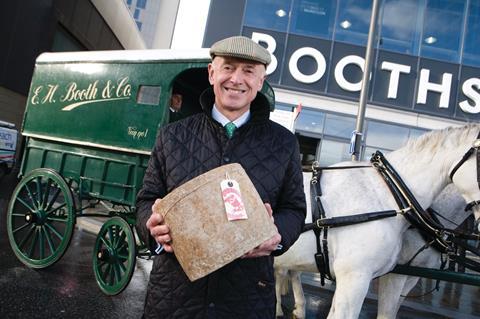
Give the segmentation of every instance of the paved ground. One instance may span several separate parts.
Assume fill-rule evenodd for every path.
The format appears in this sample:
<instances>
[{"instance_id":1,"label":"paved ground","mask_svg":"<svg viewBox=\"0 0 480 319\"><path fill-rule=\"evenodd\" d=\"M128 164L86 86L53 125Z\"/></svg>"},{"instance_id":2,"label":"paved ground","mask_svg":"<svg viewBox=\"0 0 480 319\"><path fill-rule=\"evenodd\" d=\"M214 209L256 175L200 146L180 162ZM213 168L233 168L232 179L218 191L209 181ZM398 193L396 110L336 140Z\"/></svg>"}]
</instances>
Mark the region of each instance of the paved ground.
<instances>
[{"instance_id":1,"label":"paved ground","mask_svg":"<svg viewBox=\"0 0 480 319\"><path fill-rule=\"evenodd\" d=\"M15 181L12 175L0 181L0 318L140 318L142 313L143 305L150 265L150 262L137 259L137 268L134 273L133 280L123 293L118 296L110 297L103 294L96 284L92 268L92 254L95 238L91 233L77 229L66 253L59 262L47 269L36 270L28 268L16 259L8 243L5 224L6 205Z\"/></svg>"},{"instance_id":2,"label":"paved ground","mask_svg":"<svg viewBox=\"0 0 480 319\"><path fill-rule=\"evenodd\" d=\"M401 307L397 317L399 319L414 319L419 318L442 319L456 318L467 319L480 318L480 288L472 286L441 282L439 290L421 297L408 298ZM326 318L330 307L333 294L334 286L328 284L324 287L320 287L319 282L319 276L316 274L303 274L302 279L306 297L306 318L310 319L314 319ZM368 319L376 317L377 305L376 282L374 281L362 308L359 319ZM424 295L435 287L435 281L427 279L422 279L409 295L414 296ZM294 305L293 297L290 293L282 298L283 308L287 311L293 311Z\"/></svg>"},{"instance_id":3,"label":"paved ground","mask_svg":"<svg viewBox=\"0 0 480 319\"><path fill-rule=\"evenodd\" d=\"M46 269L38 270L30 269L17 260L9 245L6 232L5 219L7 204L16 181L14 175L10 175L0 181L0 319L7 318L141 318L144 299L151 261L137 259L137 266L131 283L120 295L112 297L105 296L96 285L91 263L91 258L95 237L91 232L84 229L76 229L71 243L66 253L58 263ZM480 318L480 288L471 286L448 283L441 283L439 291L421 298L409 299L401 308L398 318L404 319L417 318L460 318L465 319ZM307 302L307 318L325 318L329 310L334 286L320 287L317 275L304 274L303 279ZM376 295L373 287L362 309L360 318L374 318L376 314ZM420 295L434 287L434 282L423 278L412 294ZM293 298L290 294L281 299L286 311L293 309Z\"/></svg>"}]
</instances>

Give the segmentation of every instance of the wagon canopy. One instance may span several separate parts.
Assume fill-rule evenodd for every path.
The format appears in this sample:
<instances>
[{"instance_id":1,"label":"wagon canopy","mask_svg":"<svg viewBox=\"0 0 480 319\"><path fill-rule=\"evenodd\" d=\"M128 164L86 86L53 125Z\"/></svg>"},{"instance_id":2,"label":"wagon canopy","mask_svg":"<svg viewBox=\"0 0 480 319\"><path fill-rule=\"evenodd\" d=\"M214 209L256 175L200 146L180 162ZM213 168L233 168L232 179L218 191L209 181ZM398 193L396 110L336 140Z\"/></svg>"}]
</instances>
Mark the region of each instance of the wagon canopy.
<instances>
[{"instance_id":1,"label":"wagon canopy","mask_svg":"<svg viewBox=\"0 0 480 319\"><path fill-rule=\"evenodd\" d=\"M149 154L154 142L158 128L168 122L169 101L174 81L183 72L185 79L192 78L197 92L209 86L206 68L210 60L208 49L186 51L166 50L110 51L57 53L45 53L38 57L29 93L22 131L24 135L86 146L91 146L137 153ZM274 108L274 92L267 83L263 90ZM195 76L185 76L185 70L196 70Z\"/></svg>"},{"instance_id":2,"label":"wagon canopy","mask_svg":"<svg viewBox=\"0 0 480 319\"><path fill-rule=\"evenodd\" d=\"M149 51L121 51L58 53L41 54L37 60L29 94L23 126L23 135L57 140L82 145L91 145L111 149L119 149L142 153L150 151L155 139L157 128L162 125L167 114L172 80L185 69L206 67L209 57L206 50L187 53L167 50L153 50Z\"/></svg>"}]
</instances>

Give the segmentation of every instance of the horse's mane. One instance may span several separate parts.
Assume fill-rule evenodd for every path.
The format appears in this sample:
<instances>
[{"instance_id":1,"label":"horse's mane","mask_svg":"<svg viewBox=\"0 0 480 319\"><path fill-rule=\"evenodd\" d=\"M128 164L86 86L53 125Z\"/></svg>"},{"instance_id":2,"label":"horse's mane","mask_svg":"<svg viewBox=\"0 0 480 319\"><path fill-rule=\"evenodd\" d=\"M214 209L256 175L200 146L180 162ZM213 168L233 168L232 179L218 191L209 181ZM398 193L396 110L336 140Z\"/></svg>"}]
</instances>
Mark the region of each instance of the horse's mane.
<instances>
[{"instance_id":1,"label":"horse's mane","mask_svg":"<svg viewBox=\"0 0 480 319\"><path fill-rule=\"evenodd\" d=\"M449 127L444 129L431 131L417 138L410 139L404 147L410 152L426 151L433 154L439 151L458 146L459 142L463 142L468 141L473 142L471 136L477 135L480 129L480 125L477 123L472 123L459 127Z\"/></svg>"}]
</instances>

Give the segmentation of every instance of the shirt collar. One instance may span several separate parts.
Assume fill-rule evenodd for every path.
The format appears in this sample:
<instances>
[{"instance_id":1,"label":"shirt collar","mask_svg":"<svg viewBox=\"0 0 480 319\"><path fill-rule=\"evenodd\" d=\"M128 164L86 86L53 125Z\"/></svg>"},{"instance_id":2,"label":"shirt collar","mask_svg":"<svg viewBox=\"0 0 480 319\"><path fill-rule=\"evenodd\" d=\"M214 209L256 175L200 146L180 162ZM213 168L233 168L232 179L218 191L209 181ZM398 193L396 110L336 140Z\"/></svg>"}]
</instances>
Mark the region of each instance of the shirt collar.
<instances>
[{"instance_id":1,"label":"shirt collar","mask_svg":"<svg viewBox=\"0 0 480 319\"><path fill-rule=\"evenodd\" d=\"M221 113L218 109L214 103L212 110L212 115L213 119L219 122L223 126L224 126L231 121ZM237 128L238 128L243 125L249 120L250 116L250 110L247 110L247 111L240 116L240 117L233 121L233 122Z\"/></svg>"}]
</instances>

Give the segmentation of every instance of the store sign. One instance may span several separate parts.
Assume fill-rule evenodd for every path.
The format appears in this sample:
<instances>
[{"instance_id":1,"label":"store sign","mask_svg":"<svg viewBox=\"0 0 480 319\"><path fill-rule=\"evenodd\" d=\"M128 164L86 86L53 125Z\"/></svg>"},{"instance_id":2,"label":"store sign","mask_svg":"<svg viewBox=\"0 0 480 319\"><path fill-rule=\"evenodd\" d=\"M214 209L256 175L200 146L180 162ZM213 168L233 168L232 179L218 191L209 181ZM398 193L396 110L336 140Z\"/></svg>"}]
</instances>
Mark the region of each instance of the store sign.
<instances>
[{"instance_id":1,"label":"store sign","mask_svg":"<svg viewBox=\"0 0 480 319\"><path fill-rule=\"evenodd\" d=\"M439 116L463 119L480 119L480 70L464 66L383 51L375 51L375 58L371 76L369 102L375 104ZM265 46L272 56L272 62L267 69L271 83L315 93L345 97L351 99L357 99L361 90L365 48L346 44L282 33L244 27L244 34Z\"/></svg>"}]
</instances>

